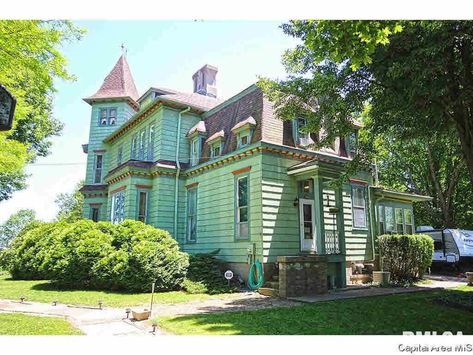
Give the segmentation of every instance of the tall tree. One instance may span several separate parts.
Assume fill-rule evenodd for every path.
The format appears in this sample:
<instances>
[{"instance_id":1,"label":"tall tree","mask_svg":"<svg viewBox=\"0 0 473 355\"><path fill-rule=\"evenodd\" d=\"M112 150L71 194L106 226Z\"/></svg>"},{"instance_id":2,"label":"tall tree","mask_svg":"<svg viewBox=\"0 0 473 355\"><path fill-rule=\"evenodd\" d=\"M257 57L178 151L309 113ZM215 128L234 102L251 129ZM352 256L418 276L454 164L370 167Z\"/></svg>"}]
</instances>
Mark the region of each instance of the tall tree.
<instances>
[{"instance_id":1,"label":"tall tree","mask_svg":"<svg viewBox=\"0 0 473 355\"><path fill-rule=\"evenodd\" d=\"M59 211L56 218L61 221L74 222L82 218L82 213L84 198L82 194L79 190L84 184L83 180L76 185L73 192L69 193L61 193L57 195L55 202L59 208Z\"/></svg>"},{"instance_id":2,"label":"tall tree","mask_svg":"<svg viewBox=\"0 0 473 355\"><path fill-rule=\"evenodd\" d=\"M0 156L0 201L9 198L14 191L25 187L26 176L23 169L26 163L34 161L38 156L45 156L49 153L51 144L50 138L61 133L62 123L53 117L53 96L55 92L54 79L72 80L75 78L66 71L66 60L59 50L60 46L67 42L79 39L84 32L77 28L69 21L11 20L0 20L0 82L17 98L17 103L13 129L8 132L0 132L0 143L2 147L2 152ZM15 164L11 164L11 160L15 160Z\"/></svg>"},{"instance_id":3,"label":"tall tree","mask_svg":"<svg viewBox=\"0 0 473 355\"><path fill-rule=\"evenodd\" d=\"M433 200L427 203L423 202L415 205L416 225L430 225L436 227L470 228L473 224L473 206L464 202L473 200L473 190L470 185L467 169L461 154L461 150L455 132L446 132L435 134L428 138L420 138L399 140L388 131L374 139L374 146L380 173L380 179L383 185L403 191L432 196Z\"/></svg>"},{"instance_id":4,"label":"tall tree","mask_svg":"<svg viewBox=\"0 0 473 355\"><path fill-rule=\"evenodd\" d=\"M0 249L8 247L13 239L17 237L21 232L35 221L36 217L35 211L28 209L23 209L11 215L7 221L4 224L0 225Z\"/></svg>"},{"instance_id":5,"label":"tall tree","mask_svg":"<svg viewBox=\"0 0 473 355\"><path fill-rule=\"evenodd\" d=\"M279 81L261 79L260 85L273 102L278 116L283 119L291 119L298 115L304 115L309 120L309 129L318 130L322 125L327 132L327 139L320 144L328 144L335 136L346 134L350 129L350 118L359 116L369 102L371 109L371 129L380 134L388 130L394 132L399 139L424 138L454 128L460 143L462 155L472 184L473 177L473 21L330 21L300 20L287 23L282 26L284 32L301 40L301 44L285 53L283 61L290 75L287 80ZM364 162L368 164L372 155L366 153Z\"/></svg>"}]
</instances>

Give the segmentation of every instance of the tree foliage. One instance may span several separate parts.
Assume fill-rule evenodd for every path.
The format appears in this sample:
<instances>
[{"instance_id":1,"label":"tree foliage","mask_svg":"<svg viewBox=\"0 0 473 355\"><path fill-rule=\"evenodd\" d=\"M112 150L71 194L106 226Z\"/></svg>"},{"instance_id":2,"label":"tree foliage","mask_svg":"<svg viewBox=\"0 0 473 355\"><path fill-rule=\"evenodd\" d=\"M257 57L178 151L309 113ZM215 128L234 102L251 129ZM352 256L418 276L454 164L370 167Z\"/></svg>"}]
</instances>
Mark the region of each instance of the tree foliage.
<instances>
[{"instance_id":1,"label":"tree foliage","mask_svg":"<svg viewBox=\"0 0 473 355\"><path fill-rule=\"evenodd\" d=\"M84 199L83 194L78 190L84 185L84 181L80 181L76 186L73 192L69 193L61 193L56 196L55 202L59 209L56 219L60 221L65 221L71 223L82 219L82 214Z\"/></svg>"},{"instance_id":2,"label":"tree foliage","mask_svg":"<svg viewBox=\"0 0 473 355\"><path fill-rule=\"evenodd\" d=\"M13 240L28 227L31 223L35 221L36 217L35 211L30 209L22 209L15 213L10 216L0 227L0 249L8 247Z\"/></svg>"},{"instance_id":3,"label":"tree foliage","mask_svg":"<svg viewBox=\"0 0 473 355\"><path fill-rule=\"evenodd\" d=\"M322 126L327 132L326 140L319 143L328 146L336 136L343 136L351 129L350 122L353 117L359 117L369 103L371 119L369 124L373 134L381 134L389 130L399 139L426 138L433 134L454 129L459 140L463 159L473 183L473 60L472 42L473 38L473 21L330 21L298 20L287 23L282 26L284 32L301 40L300 45L284 53L283 60L289 75L286 80L279 81L262 79L259 84L274 103L276 114L283 119L290 119L302 115L309 119L309 130L318 131ZM360 162L370 163L373 156L367 149L361 156Z\"/></svg>"},{"instance_id":4,"label":"tree foliage","mask_svg":"<svg viewBox=\"0 0 473 355\"><path fill-rule=\"evenodd\" d=\"M66 67L66 60L59 48L66 42L77 40L82 36L83 32L68 21L14 20L0 20L0 82L16 97L17 101L13 130L0 133L0 143L2 147L0 158L0 201L9 198L14 191L25 187L26 176L23 170L26 163L32 161L39 156L45 156L49 153L51 145L51 137L59 135L62 129L62 123L53 117L53 97L55 92L54 79L74 80L73 76L68 73ZM15 165L8 164L9 158L16 159Z\"/></svg>"}]
</instances>

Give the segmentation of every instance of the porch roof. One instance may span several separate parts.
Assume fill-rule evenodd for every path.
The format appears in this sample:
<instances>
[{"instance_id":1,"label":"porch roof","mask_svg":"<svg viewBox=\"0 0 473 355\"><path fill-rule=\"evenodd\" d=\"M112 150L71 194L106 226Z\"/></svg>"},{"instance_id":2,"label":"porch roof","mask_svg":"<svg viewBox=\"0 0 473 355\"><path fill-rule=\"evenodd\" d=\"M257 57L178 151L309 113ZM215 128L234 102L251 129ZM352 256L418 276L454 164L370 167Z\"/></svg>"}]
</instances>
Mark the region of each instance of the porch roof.
<instances>
[{"instance_id":1,"label":"porch roof","mask_svg":"<svg viewBox=\"0 0 473 355\"><path fill-rule=\"evenodd\" d=\"M426 196L407 192L403 192L392 190L387 189L382 187L378 187L372 186L373 192L375 196L383 198L389 198L393 199L400 200L415 202L425 202L434 199L430 196Z\"/></svg>"}]
</instances>

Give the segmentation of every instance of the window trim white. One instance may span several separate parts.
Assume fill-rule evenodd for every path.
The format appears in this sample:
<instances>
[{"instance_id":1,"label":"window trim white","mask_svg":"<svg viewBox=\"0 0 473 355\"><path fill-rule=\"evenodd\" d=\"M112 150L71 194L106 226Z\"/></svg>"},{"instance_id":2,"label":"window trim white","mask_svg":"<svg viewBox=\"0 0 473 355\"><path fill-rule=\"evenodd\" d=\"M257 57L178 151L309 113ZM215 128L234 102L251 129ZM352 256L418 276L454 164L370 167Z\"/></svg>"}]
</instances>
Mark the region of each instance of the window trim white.
<instances>
[{"instance_id":1,"label":"window trim white","mask_svg":"<svg viewBox=\"0 0 473 355\"><path fill-rule=\"evenodd\" d=\"M367 186L361 184L357 184L353 183L352 185L351 183L351 196L352 218L352 228L356 230L364 230L368 229L367 220L367 213L366 192ZM363 210L364 221L364 225L363 226L359 225L355 225L355 210L361 210L359 209ZM363 195L363 206L361 206L355 205L355 195L354 190L356 189L362 189Z\"/></svg>"},{"instance_id":2,"label":"window trim white","mask_svg":"<svg viewBox=\"0 0 473 355\"><path fill-rule=\"evenodd\" d=\"M250 224L250 178L248 173L242 174L235 177L235 211L234 218L235 224L234 222L235 230L235 240L240 241L246 241L251 239ZM242 206L239 206L240 199L239 192L239 183L241 179L246 179L247 183L246 188L247 198L246 205ZM247 209L247 221L243 222L240 221L241 217L240 216L242 207ZM242 223L247 225L247 236L242 237L240 232Z\"/></svg>"},{"instance_id":3,"label":"window trim white","mask_svg":"<svg viewBox=\"0 0 473 355\"><path fill-rule=\"evenodd\" d=\"M191 243L196 243L198 235L197 231L198 217L198 190L197 186L187 189L187 200L186 221L187 219L186 228L187 226L186 235L186 242ZM194 194L194 212L191 216L190 211L191 194ZM191 224L194 220L195 224L195 234L193 240L191 237Z\"/></svg>"}]
</instances>

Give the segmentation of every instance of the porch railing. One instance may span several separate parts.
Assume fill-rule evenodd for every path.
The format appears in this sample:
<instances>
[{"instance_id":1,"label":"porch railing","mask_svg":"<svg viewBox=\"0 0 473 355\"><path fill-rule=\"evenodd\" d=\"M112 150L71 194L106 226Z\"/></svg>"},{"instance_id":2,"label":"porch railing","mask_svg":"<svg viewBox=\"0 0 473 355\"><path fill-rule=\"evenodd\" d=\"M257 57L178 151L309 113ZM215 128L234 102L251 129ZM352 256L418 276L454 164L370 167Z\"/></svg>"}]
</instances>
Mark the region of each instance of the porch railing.
<instances>
[{"instance_id":1,"label":"porch railing","mask_svg":"<svg viewBox=\"0 0 473 355\"><path fill-rule=\"evenodd\" d=\"M325 231L325 253L328 254L340 254L339 236L337 232L335 231Z\"/></svg>"}]
</instances>

